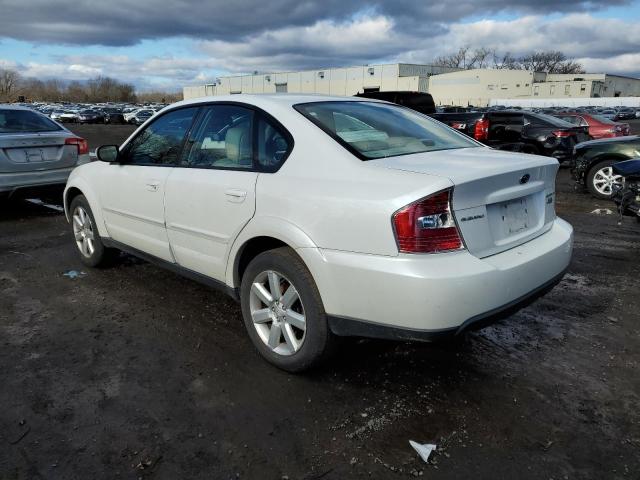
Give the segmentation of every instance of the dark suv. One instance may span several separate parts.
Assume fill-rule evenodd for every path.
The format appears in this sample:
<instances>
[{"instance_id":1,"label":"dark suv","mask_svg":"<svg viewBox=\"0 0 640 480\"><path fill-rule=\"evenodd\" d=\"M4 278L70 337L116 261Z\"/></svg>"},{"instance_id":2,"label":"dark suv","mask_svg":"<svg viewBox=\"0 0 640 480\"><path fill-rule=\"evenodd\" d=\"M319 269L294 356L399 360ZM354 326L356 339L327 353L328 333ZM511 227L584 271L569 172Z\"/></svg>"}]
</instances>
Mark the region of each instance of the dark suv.
<instances>
[{"instance_id":1,"label":"dark suv","mask_svg":"<svg viewBox=\"0 0 640 480\"><path fill-rule=\"evenodd\" d=\"M359 93L354 96L382 100L398 104L414 110L424 114L433 114L436 110L435 104L431 95L427 93L419 92L391 91L386 91L382 92L369 92Z\"/></svg>"},{"instance_id":2,"label":"dark suv","mask_svg":"<svg viewBox=\"0 0 640 480\"><path fill-rule=\"evenodd\" d=\"M574 146L578 143L589 140L588 127L577 126L548 115L524 111L503 110L499 111L456 113L442 113L430 114L435 118L489 146L499 149L554 157L560 162L571 159Z\"/></svg>"}]
</instances>

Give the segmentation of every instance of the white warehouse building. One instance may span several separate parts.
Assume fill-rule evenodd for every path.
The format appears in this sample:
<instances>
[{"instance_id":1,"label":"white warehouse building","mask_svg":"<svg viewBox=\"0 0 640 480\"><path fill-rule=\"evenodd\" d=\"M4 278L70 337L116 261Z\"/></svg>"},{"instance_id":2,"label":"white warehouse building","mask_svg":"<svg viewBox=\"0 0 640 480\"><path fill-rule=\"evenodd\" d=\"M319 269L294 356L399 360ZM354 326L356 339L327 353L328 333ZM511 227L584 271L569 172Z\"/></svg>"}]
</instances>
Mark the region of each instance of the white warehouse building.
<instances>
[{"instance_id":1,"label":"white warehouse building","mask_svg":"<svg viewBox=\"0 0 640 480\"><path fill-rule=\"evenodd\" d=\"M209 84L183 87L184 99L220 95L246 93L303 93L352 96L360 92L393 91L426 92L432 95L436 105L487 106L494 99L573 99L616 97L640 97L640 79L603 73L597 74L558 74L536 73L524 70L488 69L475 69L467 70L429 65L397 63L299 71L232 76L223 76L216 78Z\"/></svg>"},{"instance_id":2,"label":"white warehouse building","mask_svg":"<svg viewBox=\"0 0 640 480\"><path fill-rule=\"evenodd\" d=\"M184 98L187 99L207 96L246 93L310 93L345 96L351 96L363 91L404 91L427 92L429 87L429 78L434 75L458 71L460 69L427 65L397 63L338 68L330 68L291 72L257 74L236 76L222 76L208 84L183 87Z\"/></svg>"},{"instance_id":3,"label":"white warehouse building","mask_svg":"<svg viewBox=\"0 0 640 480\"><path fill-rule=\"evenodd\" d=\"M640 96L640 79L629 77L605 74L558 74L536 73L524 70L472 69L439 75L430 79L429 92L433 97L436 105L479 106L488 106L492 99L578 99L608 97L629 97Z\"/></svg>"}]
</instances>

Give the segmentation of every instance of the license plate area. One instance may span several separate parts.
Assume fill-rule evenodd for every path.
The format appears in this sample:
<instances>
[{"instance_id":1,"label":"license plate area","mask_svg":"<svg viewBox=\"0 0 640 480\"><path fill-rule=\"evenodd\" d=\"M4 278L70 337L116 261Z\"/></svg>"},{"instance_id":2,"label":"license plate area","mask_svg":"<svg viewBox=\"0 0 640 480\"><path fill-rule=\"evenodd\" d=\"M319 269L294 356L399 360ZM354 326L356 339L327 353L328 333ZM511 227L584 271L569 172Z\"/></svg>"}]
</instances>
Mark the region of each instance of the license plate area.
<instances>
[{"instance_id":1,"label":"license plate area","mask_svg":"<svg viewBox=\"0 0 640 480\"><path fill-rule=\"evenodd\" d=\"M12 162L18 164L30 164L48 162L55 162L60 160L61 151L59 147L42 146L44 147L20 148L15 148L5 149L5 153Z\"/></svg>"},{"instance_id":2,"label":"license plate area","mask_svg":"<svg viewBox=\"0 0 640 480\"><path fill-rule=\"evenodd\" d=\"M504 226L505 232L509 235L516 235L528 229L529 227L529 214L526 197L515 200L502 203L500 208L502 212L501 218Z\"/></svg>"},{"instance_id":3,"label":"license plate area","mask_svg":"<svg viewBox=\"0 0 640 480\"><path fill-rule=\"evenodd\" d=\"M487 205L487 211L490 231L495 246L505 246L517 241L534 233L543 227L544 221L544 191L493 204Z\"/></svg>"}]
</instances>

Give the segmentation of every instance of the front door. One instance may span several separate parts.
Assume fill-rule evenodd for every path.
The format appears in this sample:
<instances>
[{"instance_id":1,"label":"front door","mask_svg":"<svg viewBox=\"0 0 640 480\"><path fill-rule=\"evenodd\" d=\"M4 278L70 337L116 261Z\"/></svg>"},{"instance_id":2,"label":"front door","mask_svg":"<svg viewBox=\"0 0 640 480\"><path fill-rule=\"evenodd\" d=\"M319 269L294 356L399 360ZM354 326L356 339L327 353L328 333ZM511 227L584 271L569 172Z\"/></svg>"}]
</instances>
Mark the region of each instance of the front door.
<instances>
[{"instance_id":1,"label":"front door","mask_svg":"<svg viewBox=\"0 0 640 480\"><path fill-rule=\"evenodd\" d=\"M167 261L174 261L171 251L165 226L164 205L164 198L167 179L176 163L186 135L197 113L198 108L184 108L171 111L160 116L139 133L121 149L118 163L105 165L99 189L105 224L111 238L128 246Z\"/></svg>"}]
</instances>

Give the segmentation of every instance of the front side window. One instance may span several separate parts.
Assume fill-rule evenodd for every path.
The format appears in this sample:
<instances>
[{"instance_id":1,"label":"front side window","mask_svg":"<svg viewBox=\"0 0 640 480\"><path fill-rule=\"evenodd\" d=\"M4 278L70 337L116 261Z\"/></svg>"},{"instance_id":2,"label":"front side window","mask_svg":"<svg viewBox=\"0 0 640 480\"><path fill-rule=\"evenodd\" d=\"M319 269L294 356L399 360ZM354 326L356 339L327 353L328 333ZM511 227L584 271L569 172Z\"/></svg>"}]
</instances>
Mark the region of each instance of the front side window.
<instances>
[{"instance_id":1,"label":"front side window","mask_svg":"<svg viewBox=\"0 0 640 480\"><path fill-rule=\"evenodd\" d=\"M59 131L63 129L59 125L40 114L27 110L0 109L0 133L35 133L53 131Z\"/></svg>"},{"instance_id":2,"label":"front side window","mask_svg":"<svg viewBox=\"0 0 640 480\"><path fill-rule=\"evenodd\" d=\"M214 105L205 108L198 125L193 130L182 158L180 165L187 167L241 169L253 169L253 161L252 134L253 110L234 105Z\"/></svg>"},{"instance_id":3,"label":"front side window","mask_svg":"<svg viewBox=\"0 0 640 480\"><path fill-rule=\"evenodd\" d=\"M176 164L179 153L186 134L190 127L197 112L198 108L185 108L168 112L158 118L149 125L139 134L123 149L122 156L124 163L138 165L171 165Z\"/></svg>"},{"instance_id":4,"label":"front side window","mask_svg":"<svg viewBox=\"0 0 640 480\"><path fill-rule=\"evenodd\" d=\"M300 104L293 107L362 160L442 150L475 147L479 147L478 143L440 123L406 108L382 103L342 101L332 101Z\"/></svg>"}]
</instances>

